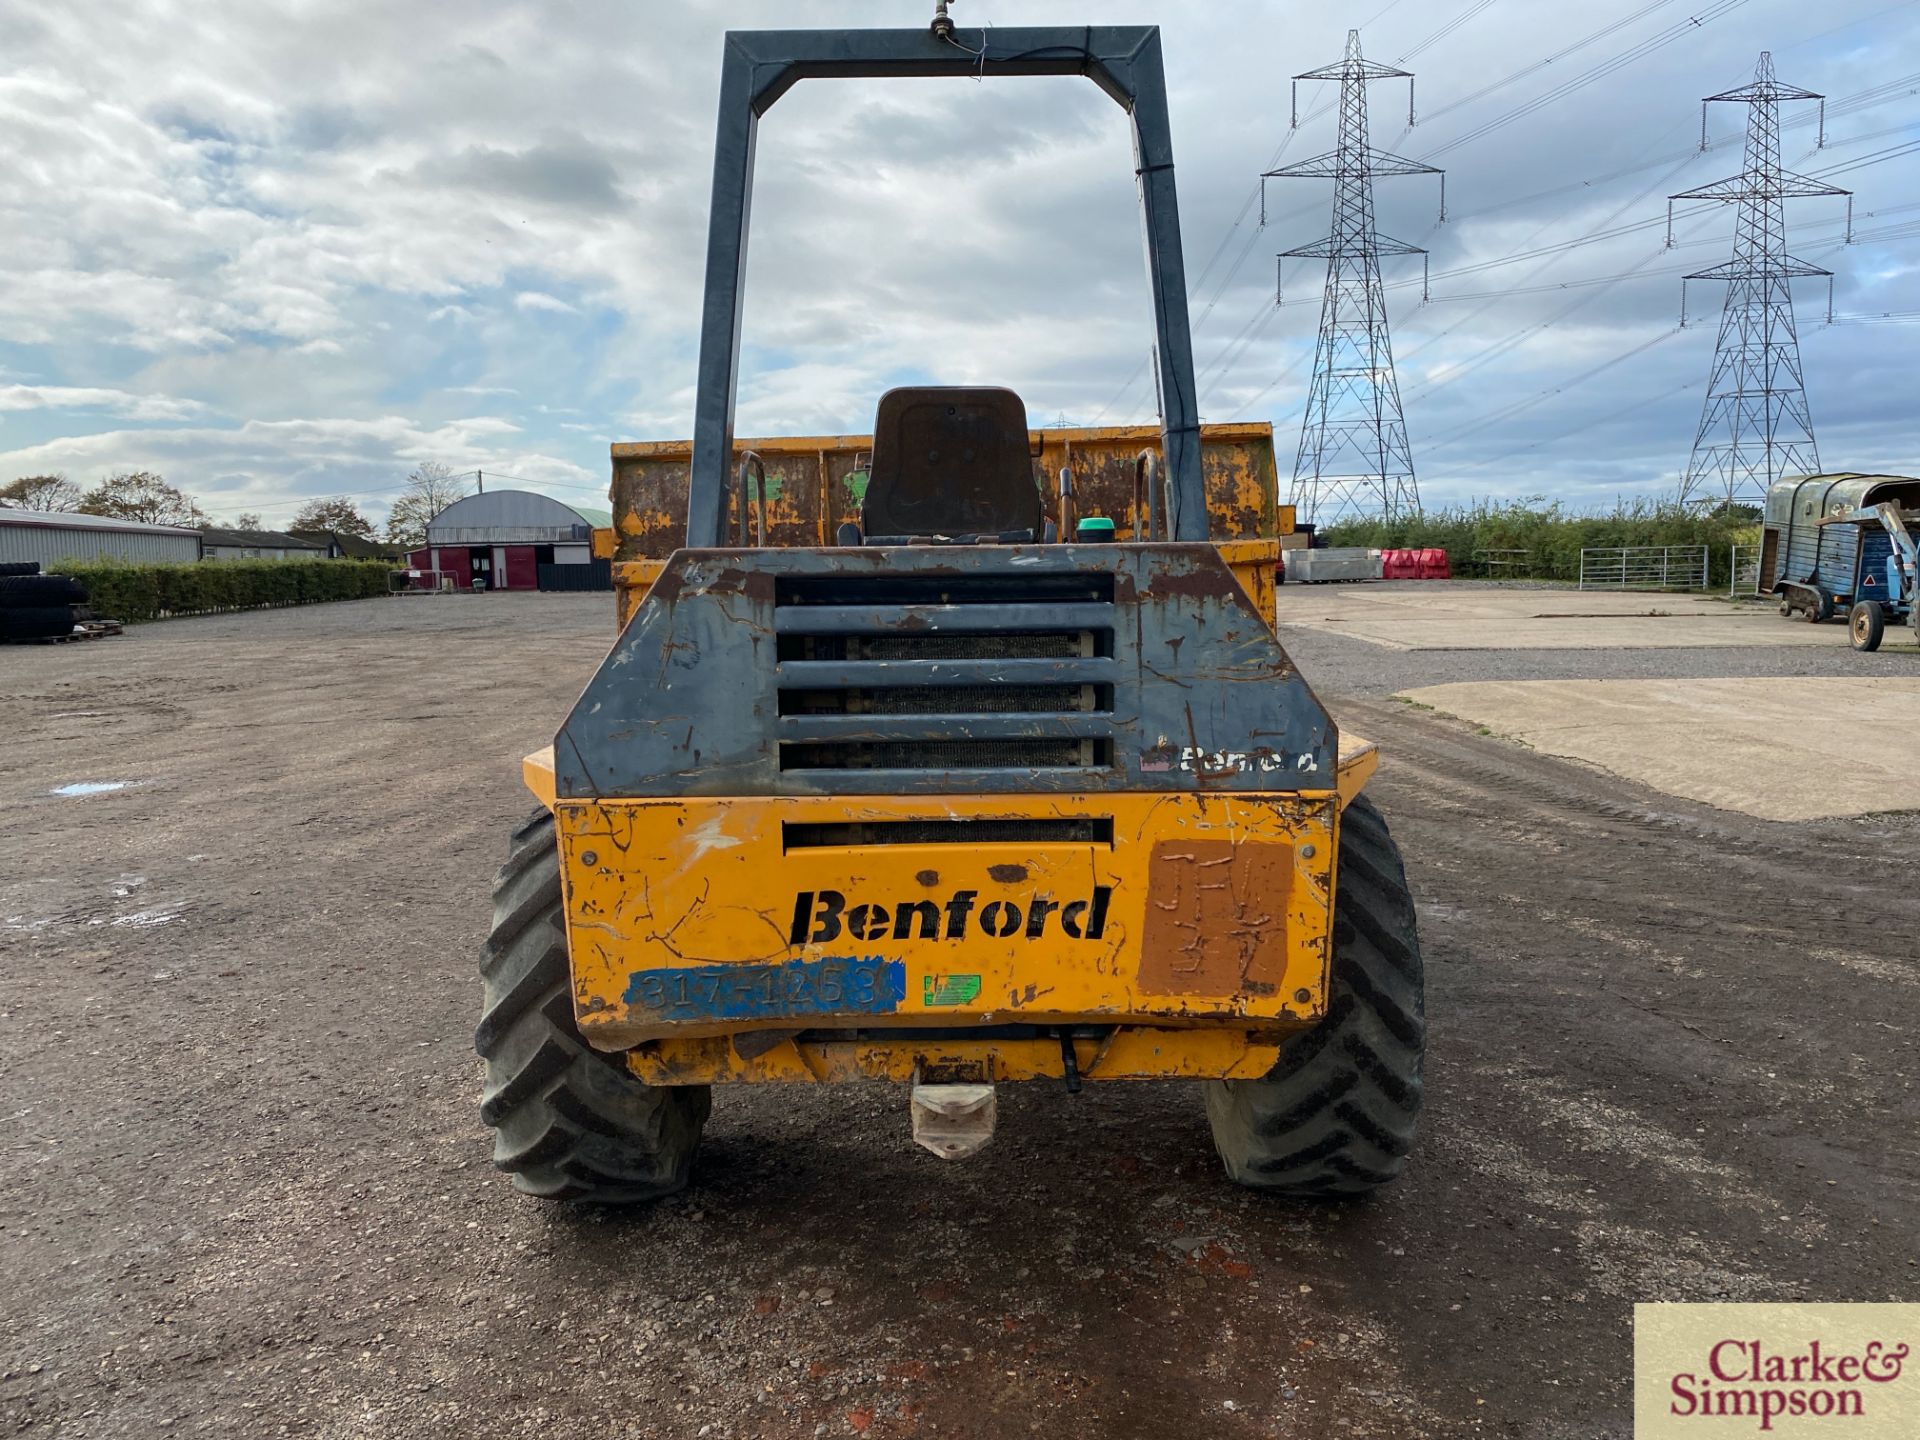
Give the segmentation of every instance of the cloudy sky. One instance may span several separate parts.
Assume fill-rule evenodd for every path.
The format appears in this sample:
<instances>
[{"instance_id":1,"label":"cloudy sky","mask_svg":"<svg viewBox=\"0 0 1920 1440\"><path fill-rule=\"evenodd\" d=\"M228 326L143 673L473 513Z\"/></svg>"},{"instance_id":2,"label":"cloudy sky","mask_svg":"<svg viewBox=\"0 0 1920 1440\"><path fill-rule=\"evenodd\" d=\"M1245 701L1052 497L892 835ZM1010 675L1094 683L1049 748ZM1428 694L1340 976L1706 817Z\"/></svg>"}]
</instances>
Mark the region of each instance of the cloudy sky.
<instances>
[{"instance_id":1,"label":"cloudy sky","mask_svg":"<svg viewBox=\"0 0 1920 1440\"><path fill-rule=\"evenodd\" d=\"M284 524L305 497L348 492L377 516L412 465L432 458L590 504L605 491L608 441L688 434L721 33L731 27L924 23L929 0L432 3L95 3L1 7L0 479L55 470L85 482L120 469L157 469L222 518L247 509ZM1831 327L1823 281L1801 281L1799 314L1812 411L1827 468L1915 471L1920 221L1920 3L1793 0L1357 0L1351 4L957 0L961 24L1156 22L1163 24L1204 417L1271 420L1290 471L1318 317L1321 265L1288 260L1276 308L1274 253L1325 233L1329 182L1275 181L1262 231L1254 177L1333 146L1332 86L1301 86L1301 129L1289 134L1289 73L1337 60L1351 24L1370 55L1417 71L1420 125L1407 132L1403 81L1374 87L1374 143L1448 168L1446 225L1430 177L1380 183L1381 229L1432 251L1432 302L1420 304L1419 260L1388 261L1389 301L1413 446L1426 500L1548 494L1582 505L1671 489L1694 438L1721 289L1689 286L1694 324L1678 330L1682 273L1730 255L1732 212L1684 214L1665 249L1666 194L1737 172L1744 106L1712 106L1712 149L1699 154L1700 96L1744 82L1769 48L1782 78L1828 94L1828 145L1818 152L1811 104L1785 112L1785 164L1855 190L1856 245L1841 246L1845 201L1799 200L1788 209L1791 250L1839 272ZM864 430L881 389L909 380L1012 384L1038 423L1150 420L1149 323L1125 116L1083 80L803 84L762 125L740 414L742 434Z\"/></svg>"}]
</instances>

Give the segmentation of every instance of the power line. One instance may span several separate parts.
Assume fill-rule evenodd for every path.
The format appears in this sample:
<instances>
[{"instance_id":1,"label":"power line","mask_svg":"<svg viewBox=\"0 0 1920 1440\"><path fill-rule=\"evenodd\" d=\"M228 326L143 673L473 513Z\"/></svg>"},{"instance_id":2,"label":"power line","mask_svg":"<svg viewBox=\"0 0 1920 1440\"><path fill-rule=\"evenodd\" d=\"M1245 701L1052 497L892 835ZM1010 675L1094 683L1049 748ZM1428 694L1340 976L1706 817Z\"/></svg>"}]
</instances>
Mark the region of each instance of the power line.
<instances>
[{"instance_id":1,"label":"power line","mask_svg":"<svg viewBox=\"0 0 1920 1440\"><path fill-rule=\"evenodd\" d=\"M1717 101L1745 104L1748 111L1743 169L1739 175L1681 192L1673 198L1703 199L1739 205L1732 260L1683 277L1682 316L1687 279L1727 281L1722 321L1699 426L1680 489L1680 500L1742 501L1765 497L1776 478L1822 472L1804 386L1790 284L1794 276L1831 276L1831 272L1791 256L1786 249L1784 199L1790 196L1845 195L1839 187L1783 171L1780 161L1779 107L1782 101L1822 100L1816 93L1777 81L1770 52L1761 52L1752 82L1705 98L1702 111L1704 136L1706 105ZM1876 162L1872 156L1828 171L1839 173ZM1880 152L1885 159L1920 144Z\"/></svg>"}]
</instances>

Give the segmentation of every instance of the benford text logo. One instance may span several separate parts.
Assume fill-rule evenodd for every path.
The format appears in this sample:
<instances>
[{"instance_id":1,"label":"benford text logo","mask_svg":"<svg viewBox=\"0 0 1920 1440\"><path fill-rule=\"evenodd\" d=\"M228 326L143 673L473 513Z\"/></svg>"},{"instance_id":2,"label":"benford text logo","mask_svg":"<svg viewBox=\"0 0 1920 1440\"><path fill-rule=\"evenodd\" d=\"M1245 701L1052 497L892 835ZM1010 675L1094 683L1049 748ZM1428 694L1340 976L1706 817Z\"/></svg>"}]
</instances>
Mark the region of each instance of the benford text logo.
<instances>
[{"instance_id":1,"label":"benford text logo","mask_svg":"<svg viewBox=\"0 0 1920 1440\"><path fill-rule=\"evenodd\" d=\"M1039 940L1052 930L1074 940L1097 940L1103 936L1111 895L1110 887L1094 887L1091 897L1062 903L1040 895L1021 900L995 900L979 906L979 892L968 889L954 891L944 902L925 900L875 901L858 896L853 904L838 890L801 891L796 895L790 934L791 945L832 943L844 936L855 940L965 939L971 928L989 938Z\"/></svg>"},{"instance_id":2,"label":"benford text logo","mask_svg":"<svg viewBox=\"0 0 1920 1440\"><path fill-rule=\"evenodd\" d=\"M1635 1306L1636 1436L1646 1440L1683 1436L1764 1435L1785 1440L1827 1436L1863 1440L1920 1435L1920 1385L1908 1364L1915 1340L1920 1338L1920 1306L1887 1304L1666 1304Z\"/></svg>"}]
</instances>

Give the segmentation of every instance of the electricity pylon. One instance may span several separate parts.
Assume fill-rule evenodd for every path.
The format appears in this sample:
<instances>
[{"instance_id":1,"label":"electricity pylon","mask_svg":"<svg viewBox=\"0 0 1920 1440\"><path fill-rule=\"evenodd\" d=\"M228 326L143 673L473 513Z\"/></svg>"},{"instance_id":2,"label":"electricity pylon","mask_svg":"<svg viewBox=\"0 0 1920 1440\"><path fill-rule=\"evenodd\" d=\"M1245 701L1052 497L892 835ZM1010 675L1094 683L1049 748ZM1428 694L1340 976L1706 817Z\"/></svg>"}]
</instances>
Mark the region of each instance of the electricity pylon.
<instances>
[{"instance_id":1,"label":"electricity pylon","mask_svg":"<svg viewBox=\"0 0 1920 1440\"><path fill-rule=\"evenodd\" d=\"M1850 192L1781 168L1778 104L1793 100L1821 100L1824 144L1824 97L1775 79L1770 52L1761 52L1752 83L1703 99L1702 148L1706 148L1706 105L1715 102L1739 102L1749 106L1742 173L1669 197L1669 244L1674 199L1718 200L1739 205L1732 260L1683 277L1682 315L1684 320L1686 281L1723 279L1727 284L1722 320L1701 420L1680 492L1682 502L1725 504L1762 502L1775 479L1821 471L1805 390L1791 295L1791 279L1808 276L1828 277L1830 314L1832 272L1790 256L1785 245L1784 198L1846 195Z\"/></svg>"},{"instance_id":2,"label":"electricity pylon","mask_svg":"<svg viewBox=\"0 0 1920 1440\"><path fill-rule=\"evenodd\" d=\"M1290 497L1303 516L1323 525L1345 518L1403 518L1419 514L1420 501L1393 360L1379 265L1380 255L1425 255L1423 248L1377 234L1372 186L1376 175L1444 174L1438 168L1373 149L1369 142L1366 85L1372 79L1409 78L1408 124L1413 124L1411 73L1363 59L1358 30L1350 30L1343 61L1292 77L1298 80L1339 80L1341 86L1338 137L1335 151L1266 173L1262 178L1330 177L1336 181L1332 223L1328 239L1283 252L1281 257L1325 257L1328 265L1314 370L1295 467ZM1442 178L1441 219L1446 218ZM1292 122L1298 125L1297 97Z\"/></svg>"}]
</instances>

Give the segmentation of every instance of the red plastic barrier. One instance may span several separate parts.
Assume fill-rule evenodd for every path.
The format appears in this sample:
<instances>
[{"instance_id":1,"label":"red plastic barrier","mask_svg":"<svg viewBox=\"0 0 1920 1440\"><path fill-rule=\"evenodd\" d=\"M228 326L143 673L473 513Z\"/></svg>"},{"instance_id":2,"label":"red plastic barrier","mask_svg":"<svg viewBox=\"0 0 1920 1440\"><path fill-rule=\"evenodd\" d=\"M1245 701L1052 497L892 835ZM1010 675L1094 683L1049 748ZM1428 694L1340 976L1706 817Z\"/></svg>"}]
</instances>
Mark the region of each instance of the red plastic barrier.
<instances>
[{"instance_id":1,"label":"red plastic barrier","mask_svg":"<svg viewBox=\"0 0 1920 1440\"><path fill-rule=\"evenodd\" d=\"M1419 578L1417 552L1406 549L1386 549L1381 552L1382 560L1382 578L1388 580Z\"/></svg>"},{"instance_id":2,"label":"red plastic barrier","mask_svg":"<svg viewBox=\"0 0 1920 1440\"><path fill-rule=\"evenodd\" d=\"M1416 578L1423 579L1451 579L1449 556L1445 549L1423 549L1413 553L1415 562Z\"/></svg>"}]
</instances>

